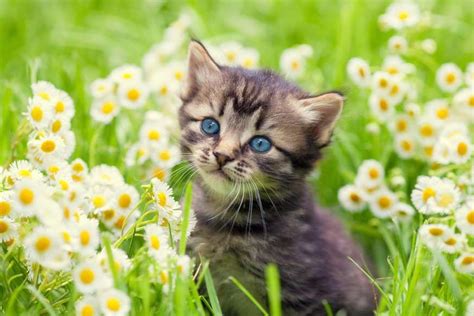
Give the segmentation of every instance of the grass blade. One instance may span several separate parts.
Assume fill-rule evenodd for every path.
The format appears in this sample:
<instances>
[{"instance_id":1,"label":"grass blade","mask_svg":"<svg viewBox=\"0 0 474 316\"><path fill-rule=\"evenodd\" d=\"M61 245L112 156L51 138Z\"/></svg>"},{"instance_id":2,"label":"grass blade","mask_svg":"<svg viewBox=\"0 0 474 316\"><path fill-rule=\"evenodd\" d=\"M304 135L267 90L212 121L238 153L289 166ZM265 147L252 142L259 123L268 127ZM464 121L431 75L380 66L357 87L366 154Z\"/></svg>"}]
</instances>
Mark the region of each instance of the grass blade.
<instances>
[{"instance_id":1,"label":"grass blade","mask_svg":"<svg viewBox=\"0 0 474 316\"><path fill-rule=\"evenodd\" d=\"M281 305L280 280L277 266L274 264L269 264L266 268L265 272L267 288L267 292L269 301L270 311L270 315L275 316L282 316Z\"/></svg>"}]
</instances>

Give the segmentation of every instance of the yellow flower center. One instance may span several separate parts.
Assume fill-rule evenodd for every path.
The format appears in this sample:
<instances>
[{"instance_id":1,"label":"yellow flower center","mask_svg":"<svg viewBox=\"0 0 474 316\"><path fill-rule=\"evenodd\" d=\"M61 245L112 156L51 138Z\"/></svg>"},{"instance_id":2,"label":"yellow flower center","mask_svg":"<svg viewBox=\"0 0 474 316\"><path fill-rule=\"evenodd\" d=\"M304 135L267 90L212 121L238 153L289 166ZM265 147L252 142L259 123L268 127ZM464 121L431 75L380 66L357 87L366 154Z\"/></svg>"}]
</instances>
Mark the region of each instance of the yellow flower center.
<instances>
[{"instance_id":1,"label":"yellow flower center","mask_svg":"<svg viewBox=\"0 0 474 316\"><path fill-rule=\"evenodd\" d=\"M112 311L116 312L120 310L121 306L120 300L114 297L112 297L107 299L107 308Z\"/></svg>"},{"instance_id":2,"label":"yellow flower center","mask_svg":"<svg viewBox=\"0 0 474 316\"><path fill-rule=\"evenodd\" d=\"M439 108L436 112L436 114L439 119L443 119L443 120L447 118L448 118L449 114L449 112L448 108L444 107Z\"/></svg>"},{"instance_id":3,"label":"yellow flower center","mask_svg":"<svg viewBox=\"0 0 474 316\"><path fill-rule=\"evenodd\" d=\"M380 99L379 104L380 109L385 112L386 111L388 110L388 102L384 99Z\"/></svg>"},{"instance_id":4,"label":"yellow flower center","mask_svg":"<svg viewBox=\"0 0 474 316\"><path fill-rule=\"evenodd\" d=\"M445 243L445 244L449 246L453 246L456 245L457 242L455 238L450 238L446 240Z\"/></svg>"},{"instance_id":5,"label":"yellow flower center","mask_svg":"<svg viewBox=\"0 0 474 316\"><path fill-rule=\"evenodd\" d=\"M462 263L464 265L469 265L473 263L474 263L474 256L465 256L467 257L463 258Z\"/></svg>"},{"instance_id":6,"label":"yellow flower center","mask_svg":"<svg viewBox=\"0 0 474 316\"><path fill-rule=\"evenodd\" d=\"M431 157L433 153L433 146L428 146L423 148L425 155L428 155L426 156Z\"/></svg>"},{"instance_id":7,"label":"yellow flower center","mask_svg":"<svg viewBox=\"0 0 474 316\"><path fill-rule=\"evenodd\" d=\"M175 80L176 78L179 82L184 76L184 75L182 71L176 71L175 74Z\"/></svg>"},{"instance_id":8,"label":"yellow flower center","mask_svg":"<svg viewBox=\"0 0 474 316\"><path fill-rule=\"evenodd\" d=\"M43 252L47 251L50 247L51 245L51 241L49 237L45 236L41 236L36 240L35 247L38 252Z\"/></svg>"},{"instance_id":9,"label":"yellow flower center","mask_svg":"<svg viewBox=\"0 0 474 316\"><path fill-rule=\"evenodd\" d=\"M19 196L20 201L24 204L27 205L31 204L33 202L35 194L34 193L31 189L27 188L25 188L20 191Z\"/></svg>"},{"instance_id":10,"label":"yellow flower center","mask_svg":"<svg viewBox=\"0 0 474 316\"><path fill-rule=\"evenodd\" d=\"M350 195L350 199L351 201L356 203L360 202L361 199L360 199L359 195L353 192Z\"/></svg>"},{"instance_id":11,"label":"yellow flower center","mask_svg":"<svg viewBox=\"0 0 474 316\"><path fill-rule=\"evenodd\" d=\"M86 246L90 243L90 233L87 231L81 231L79 236L81 244L81 245Z\"/></svg>"},{"instance_id":12,"label":"yellow flower center","mask_svg":"<svg viewBox=\"0 0 474 316\"><path fill-rule=\"evenodd\" d=\"M474 94L472 97L471 95L468 102L469 106L474 107Z\"/></svg>"},{"instance_id":13,"label":"yellow flower center","mask_svg":"<svg viewBox=\"0 0 474 316\"><path fill-rule=\"evenodd\" d=\"M24 178L26 177L30 177L31 175L31 171L27 169L23 169L19 170L18 174L22 177Z\"/></svg>"},{"instance_id":14,"label":"yellow flower center","mask_svg":"<svg viewBox=\"0 0 474 316\"><path fill-rule=\"evenodd\" d=\"M68 182L64 180L60 180L59 182L61 189L65 191L69 189L69 184Z\"/></svg>"},{"instance_id":15,"label":"yellow flower center","mask_svg":"<svg viewBox=\"0 0 474 316\"><path fill-rule=\"evenodd\" d=\"M387 72L393 75L399 73L399 69L397 67L393 66L387 68ZM396 87L396 88L397 91L395 93L394 91L395 95L398 91L398 86L393 86ZM392 90L393 92L393 87ZM392 92L391 93L392 95Z\"/></svg>"},{"instance_id":16,"label":"yellow flower center","mask_svg":"<svg viewBox=\"0 0 474 316\"><path fill-rule=\"evenodd\" d=\"M454 198L452 195L453 194L445 193L441 195L438 202L438 205L442 207L448 207L453 202Z\"/></svg>"},{"instance_id":17,"label":"yellow flower center","mask_svg":"<svg viewBox=\"0 0 474 316\"><path fill-rule=\"evenodd\" d=\"M169 279L168 276L168 275L165 271L161 271L160 274L160 280L162 284L167 284Z\"/></svg>"},{"instance_id":18,"label":"yellow flower center","mask_svg":"<svg viewBox=\"0 0 474 316\"><path fill-rule=\"evenodd\" d=\"M97 195L92 198L92 202L95 208L99 208L104 206L106 202L105 198L104 197L100 195Z\"/></svg>"},{"instance_id":19,"label":"yellow flower center","mask_svg":"<svg viewBox=\"0 0 474 316\"><path fill-rule=\"evenodd\" d=\"M64 112L65 108L65 106L63 102L62 101L58 101L56 104L55 109L56 113L60 113Z\"/></svg>"},{"instance_id":20,"label":"yellow flower center","mask_svg":"<svg viewBox=\"0 0 474 316\"><path fill-rule=\"evenodd\" d=\"M131 202L131 198L129 194L121 194L119 197L118 202L120 207L124 208L128 208L130 206Z\"/></svg>"},{"instance_id":21,"label":"yellow flower center","mask_svg":"<svg viewBox=\"0 0 474 316\"><path fill-rule=\"evenodd\" d=\"M122 76L122 78L126 79L130 79L134 76L130 73L123 73Z\"/></svg>"},{"instance_id":22,"label":"yellow flower center","mask_svg":"<svg viewBox=\"0 0 474 316\"><path fill-rule=\"evenodd\" d=\"M40 106L36 106L31 109L31 116L34 121L39 122L42 120L43 116L43 111Z\"/></svg>"},{"instance_id":23,"label":"yellow flower center","mask_svg":"<svg viewBox=\"0 0 474 316\"><path fill-rule=\"evenodd\" d=\"M168 87L165 85L164 85L159 89L159 93L162 95L166 95L168 92Z\"/></svg>"},{"instance_id":24,"label":"yellow flower center","mask_svg":"<svg viewBox=\"0 0 474 316\"><path fill-rule=\"evenodd\" d=\"M93 316L94 314L94 310L93 306L88 304L88 305L83 306L82 310L81 311L81 316Z\"/></svg>"},{"instance_id":25,"label":"yellow flower center","mask_svg":"<svg viewBox=\"0 0 474 316\"><path fill-rule=\"evenodd\" d=\"M420 130L420 134L425 137L429 137L433 135L434 131L432 126L428 124L425 124L421 126Z\"/></svg>"},{"instance_id":26,"label":"yellow flower center","mask_svg":"<svg viewBox=\"0 0 474 316\"><path fill-rule=\"evenodd\" d=\"M379 81L379 83L380 87L385 88L388 86L388 82L387 79L383 78L382 77Z\"/></svg>"},{"instance_id":27,"label":"yellow flower center","mask_svg":"<svg viewBox=\"0 0 474 316\"><path fill-rule=\"evenodd\" d=\"M474 209L472 210L470 210L467 215L466 217L466 221L467 220L469 224L474 225Z\"/></svg>"},{"instance_id":28,"label":"yellow flower center","mask_svg":"<svg viewBox=\"0 0 474 316\"><path fill-rule=\"evenodd\" d=\"M399 14L399 18L401 21L405 21L407 18L408 20L409 14L407 11L403 10L404 11L400 11Z\"/></svg>"},{"instance_id":29,"label":"yellow flower center","mask_svg":"<svg viewBox=\"0 0 474 316\"><path fill-rule=\"evenodd\" d=\"M103 218L106 220L111 220L115 215L115 211L111 209L109 210L107 210L103 212Z\"/></svg>"},{"instance_id":30,"label":"yellow flower center","mask_svg":"<svg viewBox=\"0 0 474 316\"><path fill-rule=\"evenodd\" d=\"M422 196L422 201L426 203L428 200L429 199L435 196L436 192L433 188L429 187L428 187L424 189Z\"/></svg>"},{"instance_id":31,"label":"yellow flower center","mask_svg":"<svg viewBox=\"0 0 474 316\"><path fill-rule=\"evenodd\" d=\"M167 201L167 197L165 193L163 192L159 192L157 195L158 200L158 204L163 207L166 205Z\"/></svg>"},{"instance_id":32,"label":"yellow flower center","mask_svg":"<svg viewBox=\"0 0 474 316\"><path fill-rule=\"evenodd\" d=\"M71 238L72 239L70 234L68 234L70 233L65 231L62 233L63 239L64 241L69 244L71 242Z\"/></svg>"},{"instance_id":33,"label":"yellow flower center","mask_svg":"<svg viewBox=\"0 0 474 316\"><path fill-rule=\"evenodd\" d=\"M407 140L403 140L401 143L401 145L402 149L408 152L412 149L412 144L411 142Z\"/></svg>"},{"instance_id":34,"label":"yellow flower center","mask_svg":"<svg viewBox=\"0 0 474 316\"><path fill-rule=\"evenodd\" d=\"M363 67L359 67L358 71L359 75L363 78L365 78L366 74L365 69Z\"/></svg>"},{"instance_id":35,"label":"yellow flower center","mask_svg":"<svg viewBox=\"0 0 474 316\"><path fill-rule=\"evenodd\" d=\"M384 196L380 198L379 199L379 206L384 209L389 208L391 206L392 202L390 198L385 196Z\"/></svg>"},{"instance_id":36,"label":"yellow flower center","mask_svg":"<svg viewBox=\"0 0 474 316\"><path fill-rule=\"evenodd\" d=\"M57 121L54 121L52 125L52 129L53 133L56 133L61 129L62 125L61 121L59 120L55 120Z\"/></svg>"},{"instance_id":37,"label":"yellow flower center","mask_svg":"<svg viewBox=\"0 0 474 316\"><path fill-rule=\"evenodd\" d=\"M120 218L119 216L119 218L114 225L117 229L123 229L125 225L125 221L126 217L122 215Z\"/></svg>"},{"instance_id":38,"label":"yellow flower center","mask_svg":"<svg viewBox=\"0 0 474 316\"><path fill-rule=\"evenodd\" d=\"M297 60L293 60L291 63L291 69L296 70L298 70L300 68L300 64Z\"/></svg>"},{"instance_id":39,"label":"yellow flower center","mask_svg":"<svg viewBox=\"0 0 474 316\"><path fill-rule=\"evenodd\" d=\"M226 54L227 60L231 62L235 61L236 57L236 53L232 51L228 51Z\"/></svg>"},{"instance_id":40,"label":"yellow flower center","mask_svg":"<svg viewBox=\"0 0 474 316\"><path fill-rule=\"evenodd\" d=\"M160 152L159 156L161 160L168 161L171 157L171 155L169 151L165 150L164 150Z\"/></svg>"},{"instance_id":41,"label":"yellow flower center","mask_svg":"<svg viewBox=\"0 0 474 316\"><path fill-rule=\"evenodd\" d=\"M139 90L135 89L130 89L132 90L129 90L127 94L127 98L132 101L135 101L139 99L140 95L140 94Z\"/></svg>"},{"instance_id":42,"label":"yellow flower center","mask_svg":"<svg viewBox=\"0 0 474 316\"><path fill-rule=\"evenodd\" d=\"M375 168L371 168L369 171L369 177L372 179L377 179L379 176L379 171Z\"/></svg>"},{"instance_id":43,"label":"yellow flower center","mask_svg":"<svg viewBox=\"0 0 474 316\"><path fill-rule=\"evenodd\" d=\"M149 141L150 140L158 141L159 140L161 136L159 132L156 130L150 130L148 134Z\"/></svg>"},{"instance_id":44,"label":"yellow flower center","mask_svg":"<svg viewBox=\"0 0 474 316\"><path fill-rule=\"evenodd\" d=\"M43 152L49 153L53 152L56 148L56 143L54 141L50 140L47 140L42 143L41 148Z\"/></svg>"},{"instance_id":45,"label":"yellow flower center","mask_svg":"<svg viewBox=\"0 0 474 316\"><path fill-rule=\"evenodd\" d=\"M103 102L101 110L103 114L111 114L115 109L115 103L114 103L110 101L104 103Z\"/></svg>"},{"instance_id":46,"label":"yellow flower center","mask_svg":"<svg viewBox=\"0 0 474 316\"><path fill-rule=\"evenodd\" d=\"M84 169L83 165L80 163L75 163L75 165L74 163L72 167L73 171L74 171L78 173L82 172Z\"/></svg>"},{"instance_id":47,"label":"yellow flower center","mask_svg":"<svg viewBox=\"0 0 474 316\"><path fill-rule=\"evenodd\" d=\"M455 82L456 78L455 74L453 73L448 73L445 77L446 82L449 84L453 84Z\"/></svg>"},{"instance_id":48,"label":"yellow flower center","mask_svg":"<svg viewBox=\"0 0 474 316\"><path fill-rule=\"evenodd\" d=\"M8 231L9 227L8 223L4 221L0 220L0 234L2 234Z\"/></svg>"},{"instance_id":49,"label":"yellow flower center","mask_svg":"<svg viewBox=\"0 0 474 316\"><path fill-rule=\"evenodd\" d=\"M41 92L37 95L39 96L45 100L50 100L50 97L48 93L46 92Z\"/></svg>"},{"instance_id":50,"label":"yellow flower center","mask_svg":"<svg viewBox=\"0 0 474 316\"><path fill-rule=\"evenodd\" d=\"M155 235L152 235L150 239L150 243L152 248L158 250L160 249L160 242L159 238Z\"/></svg>"},{"instance_id":51,"label":"yellow flower center","mask_svg":"<svg viewBox=\"0 0 474 316\"><path fill-rule=\"evenodd\" d=\"M163 169L156 167L153 172L153 177L157 178L162 181L164 181L166 176L166 171Z\"/></svg>"},{"instance_id":52,"label":"yellow flower center","mask_svg":"<svg viewBox=\"0 0 474 316\"><path fill-rule=\"evenodd\" d=\"M5 201L0 201L0 216L5 216L10 214L11 210L11 206L9 202Z\"/></svg>"},{"instance_id":53,"label":"yellow flower center","mask_svg":"<svg viewBox=\"0 0 474 316\"><path fill-rule=\"evenodd\" d=\"M462 142L460 143L459 143L457 147L457 151L460 156L463 156L467 154L468 150L468 145L466 143Z\"/></svg>"},{"instance_id":54,"label":"yellow flower center","mask_svg":"<svg viewBox=\"0 0 474 316\"><path fill-rule=\"evenodd\" d=\"M433 227L429 229L429 233L434 236L441 236L444 232L444 230L438 227Z\"/></svg>"},{"instance_id":55,"label":"yellow flower center","mask_svg":"<svg viewBox=\"0 0 474 316\"><path fill-rule=\"evenodd\" d=\"M93 270L89 268L84 268L80 273L80 275L79 276L81 281L85 284L90 284L94 281L95 277L95 274Z\"/></svg>"},{"instance_id":56,"label":"yellow flower center","mask_svg":"<svg viewBox=\"0 0 474 316\"><path fill-rule=\"evenodd\" d=\"M408 126L407 122L404 120L399 120L397 123L397 130L400 132L406 131L406 130Z\"/></svg>"}]
</instances>

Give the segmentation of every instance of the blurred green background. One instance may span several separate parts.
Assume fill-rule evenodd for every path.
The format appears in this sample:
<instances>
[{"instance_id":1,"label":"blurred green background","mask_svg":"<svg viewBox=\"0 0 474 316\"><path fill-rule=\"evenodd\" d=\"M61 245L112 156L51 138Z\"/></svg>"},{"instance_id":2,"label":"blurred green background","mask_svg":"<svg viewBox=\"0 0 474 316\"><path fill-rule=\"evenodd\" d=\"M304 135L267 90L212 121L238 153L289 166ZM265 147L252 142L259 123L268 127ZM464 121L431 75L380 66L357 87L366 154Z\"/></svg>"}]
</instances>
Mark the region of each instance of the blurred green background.
<instances>
[{"instance_id":1,"label":"blurred green background","mask_svg":"<svg viewBox=\"0 0 474 316\"><path fill-rule=\"evenodd\" d=\"M380 31L377 20L391 2L382 0L272 1L212 1L208 0L180 1L104 1L96 0L74 1L0 1L0 166L6 163L13 157L23 157L25 138L18 153L12 153L11 146L31 92L29 87L32 80L48 80L71 95L76 105L76 114L72 124L78 141L74 157L80 157L92 164L107 163L119 166L125 173L123 159L129 144L136 139L142 113L124 113L132 123L122 128L120 119L103 128L89 118L89 108L91 100L86 88L94 79L105 76L115 67L125 63L140 64L143 56L152 45L161 39L164 28L177 18L183 9L192 9L196 19L192 27L192 37L219 42L235 40L246 46L255 47L260 53L260 65L278 70L280 53L286 48L308 42L314 49L314 55L309 62L306 76L300 83L307 89L314 92L337 89L347 94L347 104L333 144L327 151L318 173L318 196L324 204L335 204L337 188L351 180L356 167L364 158L379 158L389 167L395 157L392 152L388 132L375 136L367 134L364 127L371 119L367 112L367 93L350 85L345 74L346 63L351 57L360 56L374 65L380 65L386 53L387 39L394 33ZM434 72L441 63L454 62L464 68L474 55L474 2L470 0L458 1L427 0L418 2L422 10L432 12L430 25L417 30L415 34L405 34L409 39L420 40L431 37L439 44L435 55L420 54L418 50L408 55L418 68L417 81L425 85L419 95L442 96L434 84ZM419 172L417 164L401 162L402 166ZM148 109L154 109L154 103L149 103ZM96 142L91 152L92 139Z\"/></svg>"}]
</instances>

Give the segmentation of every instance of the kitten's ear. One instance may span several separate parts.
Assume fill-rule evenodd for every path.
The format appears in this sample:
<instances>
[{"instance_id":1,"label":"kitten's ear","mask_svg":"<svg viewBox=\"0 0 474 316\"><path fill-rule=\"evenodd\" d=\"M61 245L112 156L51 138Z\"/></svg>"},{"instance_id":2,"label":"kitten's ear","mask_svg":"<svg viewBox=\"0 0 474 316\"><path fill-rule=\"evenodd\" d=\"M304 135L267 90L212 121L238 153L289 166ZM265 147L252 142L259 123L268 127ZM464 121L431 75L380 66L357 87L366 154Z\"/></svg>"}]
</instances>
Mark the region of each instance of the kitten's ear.
<instances>
[{"instance_id":1,"label":"kitten's ear","mask_svg":"<svg viewBox=\"0 0 474 316\"><path fill-rule=\"evenodd\" d=\"M300 99L298 103L299 110L305 119L307 119L314 129L317 144L320 146L324 146L329 142L335 125L342 111L344 101L344 97L340 94L331 92L317 96Z\"/></svg>"},{"instance_id":2,"label":"kitten's ear","mask_svg":"<svg viewBox=\"0 0 474 316\"><path fill-rule=\"evenodd\" d=\"M196 40L192 40L189 45L188 54L188 73L187 78L183 92L183 97L189 96L191 93L207 82L209 77L217 75L220 73L219 65L215 62L203 44Z\"/></svg>"}]
</instances>

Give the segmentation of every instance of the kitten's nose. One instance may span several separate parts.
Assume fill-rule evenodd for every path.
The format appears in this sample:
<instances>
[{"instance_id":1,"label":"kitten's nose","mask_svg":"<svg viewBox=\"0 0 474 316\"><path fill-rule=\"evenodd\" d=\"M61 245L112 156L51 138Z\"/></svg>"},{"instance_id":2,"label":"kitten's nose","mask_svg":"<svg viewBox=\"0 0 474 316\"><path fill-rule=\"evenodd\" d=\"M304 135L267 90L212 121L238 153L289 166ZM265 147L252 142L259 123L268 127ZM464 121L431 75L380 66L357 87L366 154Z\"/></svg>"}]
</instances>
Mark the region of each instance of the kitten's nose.
<instances>
[{"instance_id":1,"label":"kitten's nose","mask_svg":"<svg viewBox=\"0 0 474 316\"><path fill-rule=\"evenodd\" d=\"M215 155L216 160L220 167L224 166L226 163L233 160L233 158L226 154L218 151L213 151L214 157Z\"/></svg>"}]
</instances>

